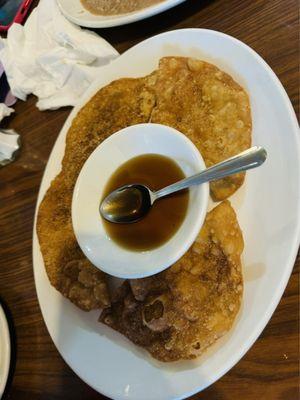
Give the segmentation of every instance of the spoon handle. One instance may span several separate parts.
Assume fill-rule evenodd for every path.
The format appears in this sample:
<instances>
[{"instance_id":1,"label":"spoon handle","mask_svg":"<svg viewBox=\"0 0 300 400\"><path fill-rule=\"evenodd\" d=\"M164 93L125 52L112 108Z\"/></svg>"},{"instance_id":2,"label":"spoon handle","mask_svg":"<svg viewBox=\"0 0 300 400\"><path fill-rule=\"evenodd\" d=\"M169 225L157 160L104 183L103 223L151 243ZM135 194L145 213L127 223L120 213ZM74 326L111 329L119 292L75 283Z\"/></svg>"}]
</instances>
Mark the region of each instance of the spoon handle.
<instances>
[{"instance_id":1,"label":"spoon handle","mask_svg":"<svg viewBox=\"0 0 300 400\"><path fill-rule=\"evenodd\" d=\"M197 174L159 190L154 193L155 201L157 199L187 188L191 186L198 185L203 183L220 179L230 175L260 166L266 160L267 154L266 150L263 147L255 146L239 154L213 166Z\"/></svg>"}]
</instances>

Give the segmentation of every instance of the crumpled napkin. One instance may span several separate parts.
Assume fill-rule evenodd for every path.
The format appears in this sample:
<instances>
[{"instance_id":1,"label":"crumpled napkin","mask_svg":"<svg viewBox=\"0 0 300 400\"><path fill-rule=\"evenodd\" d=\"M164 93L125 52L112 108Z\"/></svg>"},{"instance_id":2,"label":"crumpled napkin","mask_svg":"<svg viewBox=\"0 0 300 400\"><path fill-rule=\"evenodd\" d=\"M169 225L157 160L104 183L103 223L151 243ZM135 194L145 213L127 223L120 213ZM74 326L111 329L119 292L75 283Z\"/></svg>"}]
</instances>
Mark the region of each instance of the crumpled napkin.
<instances>
[{"instance_id":1,"label":"crumpled napkin","mask_svg":"<svg viewBox=\"0 0 300 400\"><path fill-rule=\"evenodd\" d=\"M6 105L5 103L0 103L0 121L1 123L2 119L8 116L12 113L14 112L14 110Z\"/></svg>"},{"instance_id":2,"label":"crumpled napkin","mask_svg":"<svg viewBox=\"0 0 300 400\"><path fill-rule=\"evenodd\" d=\"M20 136L13 130L0 130L0 167L8 164L14 160L17 153L19 151L21 142L20 141Z\"/></svg>"},{"instance_id":3,"label":"crumpled napkin","mask_svg":"<svg viewBox=\"0 0 300 400\"><path fill-rule=\"evenodd\" d=\"M118 56L118 52L106 41L91 31L84 30L68 21L61 13L55 0L41 0L38 6L34 9L24 26L13 24L8 32L7 39L0 39L0 60L4 67L12 93L19 99L26 100L27 95L32 93L38 97L37 107L41 110L50 109L56 109L63 106L74 106L82 94L101 72L101 66L106 64Z\"/></svg>"},{"instance_id":4,"label":"crumpled napkin","mask_svg":"<svg viewBox=\"0 0 300 400\"><path fill-rule=\"evenodd\" d=\"M2 65L0 61L0 121L1 123L2 119L8 116L15 111L11 108L8 106L12 106L16 101L15 97L10 92L6 77L5 77L3 65ZM1 146L1 142L0 140L0 144Z\"/></svg>"}]
</instances>

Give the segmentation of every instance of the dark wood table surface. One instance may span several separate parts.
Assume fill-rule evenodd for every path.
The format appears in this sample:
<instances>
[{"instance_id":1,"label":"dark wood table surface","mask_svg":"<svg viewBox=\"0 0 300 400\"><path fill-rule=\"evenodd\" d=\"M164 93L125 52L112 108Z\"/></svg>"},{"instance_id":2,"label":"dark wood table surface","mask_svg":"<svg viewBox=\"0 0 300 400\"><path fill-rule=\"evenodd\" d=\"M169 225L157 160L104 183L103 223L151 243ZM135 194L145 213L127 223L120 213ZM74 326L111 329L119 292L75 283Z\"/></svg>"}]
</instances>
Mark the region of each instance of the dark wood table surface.
<instances>
[{"instance_id":1,"label":"dark wood table surface","mask_svg":"<svg viewBox=\"0 0 300 400\"><path fill-rule=\"evenodd\" d=\"M31 97L25 102L18 101L15 107L16 113L2 123L3 127L15 128L22 136L23 148L20 157L12 164L0 169L0 296L7 306L15 328L14 363L6 394L7 398L13 400L58 400L105 399L79 379L64 362L51 340L43 321L34 286L32 263L32 232L34 211L40 183L52 147L71 108L54 111L39 112L35 106L36 99ZM157 33L174 29L189 27L209 28L227 33L243 41L257 51L271 66L285 87L297 113L299 109L298 74L298 0L191 0L158 16L131 25L97 31L122 53L133 45ZM283 297L272 318L257 341L239 363L221 379L191 399L227 400L231 399L294 400L298 398L299 346L298 303L299 285L298 278L300 261L299 255Z\"/></svg>"}]
</instances>

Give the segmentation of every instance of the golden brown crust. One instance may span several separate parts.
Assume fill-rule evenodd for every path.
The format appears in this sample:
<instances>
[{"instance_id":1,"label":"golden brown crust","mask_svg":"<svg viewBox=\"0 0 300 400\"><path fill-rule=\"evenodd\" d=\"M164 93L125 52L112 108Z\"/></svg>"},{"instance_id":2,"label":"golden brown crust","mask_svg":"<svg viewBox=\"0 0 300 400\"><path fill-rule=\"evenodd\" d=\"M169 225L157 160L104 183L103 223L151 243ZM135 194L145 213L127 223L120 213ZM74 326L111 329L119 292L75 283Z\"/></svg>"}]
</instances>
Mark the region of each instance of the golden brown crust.
<instances>
[{"instance_id":1,"label":"golden brown crust","mask_svg":"<svg viewBox=\"0 0 300 400\"><path fill-rule=\"evenodd\" d=\"M122 333L135 343L145 348L156 358L162 361L173 361L181 359L191 359L201 354L220 337L224 335L231 327L240 307L243 289L243 285L240 256L243 249L243 239L235 214L229 202L225 201L219 205L208 214L204 225L195 243L179 261L167 270L152 277L136 280L124 283L111 307L103 311L100 318L101 321Z\"/></svg>"},{"instance_id":2,"label":"golden brown crust","mask_svg":"<svg viewBox=\"0 0 300 400\"><path fill-rule=\"evenodd\" d=\"M156 93L156 105L152 113L151 122L160 123L174 127L188 136L199 149L208 167L234 155L250 147L251 143L251 113L248 95L229 75L223 72L213 65L206 62L190 58L176 57L165 57L160 60L159 68L156 75L156 80L153 86ZM217 201L224 200L234 193L242 184L244 180L244 174L238 174L212 183L210 186L213 199Z\"/></svg>"},{"instance_id":3,"label":"golden brown crust","mask_svg":"<svg viewBox=\"0 0 300 400\"><path fill-rule=\"evenodd\" d=\"M112 83L101 90L83 107L75 118L67 135L65 153L62 163L62 170L52 183L45 196L39 208L37 223L37 231L47 273L52 285L75 304L84 310L89 310L108 306L110 302L106 282L106 275L93 266L85 257L78 245L72 228L71 215L71 205L73 189L78 175L85 161L98 144L111 134L129 125L148 121L154 103L153 96L145 89L143 79L122 79Z\"/></svg>"},{"instance_id":4,"label":"golden brown crust","mask_svg":"<svg viewBox=\"0 0 300 400\"><path fill-rule=\"evenodd\" d=\"M37 223L37 231L47 273L52 284L75 304L85 310L107 306L109 301L104 274L100 272L87 261L78 246L72 229L71 218L71 202L73 189L78 175L84 163L93 150L106 138L113 133L127 126L148 121L169 125L185 133L199 148L208 167L249 147L251 143L251 113L247 94L232 78L214 66L202 61L178 57L167 57L160 60L159 69L145 78L133 79L121 79L110 84L98 91L95 95L77 114L67 135L65 153L62 163L62 171L51 184L40 206ZM243 184L244 174L239 174L211 184L211 194L215 200L226 199ZM88 284L87 280L81 281L84 269L89 271L93 285ZM70 277L66 271L76 261L78 274L72 273Z\"/></svg>"},{"instance_id":5,"label":"golden brown crust","mask_svg":"<svg viewBox=\"0 0 300 400\"><path fill-rule=\"evenodd\" d=\"M105 274L97 269L85 258L78 245L72 229L70 212L71 200L71 195L65 188L63 176L61 173L52 183L43 200L40 206L37 223L37 231L47 273L50 281L53 286L80 308L87 311L96 308L107 307L110 303L106 283L106 279Z\"/></svg>"}]
</instances>

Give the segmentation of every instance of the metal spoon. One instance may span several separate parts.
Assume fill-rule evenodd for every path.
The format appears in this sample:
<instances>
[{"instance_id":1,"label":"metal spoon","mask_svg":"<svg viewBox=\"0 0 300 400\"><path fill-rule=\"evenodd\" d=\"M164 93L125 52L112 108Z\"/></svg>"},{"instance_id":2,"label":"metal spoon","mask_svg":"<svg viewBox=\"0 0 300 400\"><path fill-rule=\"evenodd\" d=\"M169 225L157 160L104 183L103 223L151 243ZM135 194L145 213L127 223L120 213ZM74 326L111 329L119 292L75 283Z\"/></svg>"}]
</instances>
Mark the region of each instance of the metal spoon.
<instances>
[{"instance_id":1,"label":"metal spoon","mask_svg":"<svg viewBox=\"0 0 300 400\"><path fill-rule=\"evenodd\" d=\"M266 160L267 154L266 150L261 147L255 146L235 156L204 170L197 174L170 185L155 192L152 191L147 187L141 184L131 184L123 186L115 190L106 197L102 202L100 206L100 213L102 217L111 222L118 223L132 223L138 221L147 214L154 202L173 193L186 189L189 187L211 181L217 180L233 174L260 166Z\"/></svg>"}]
</instances>

